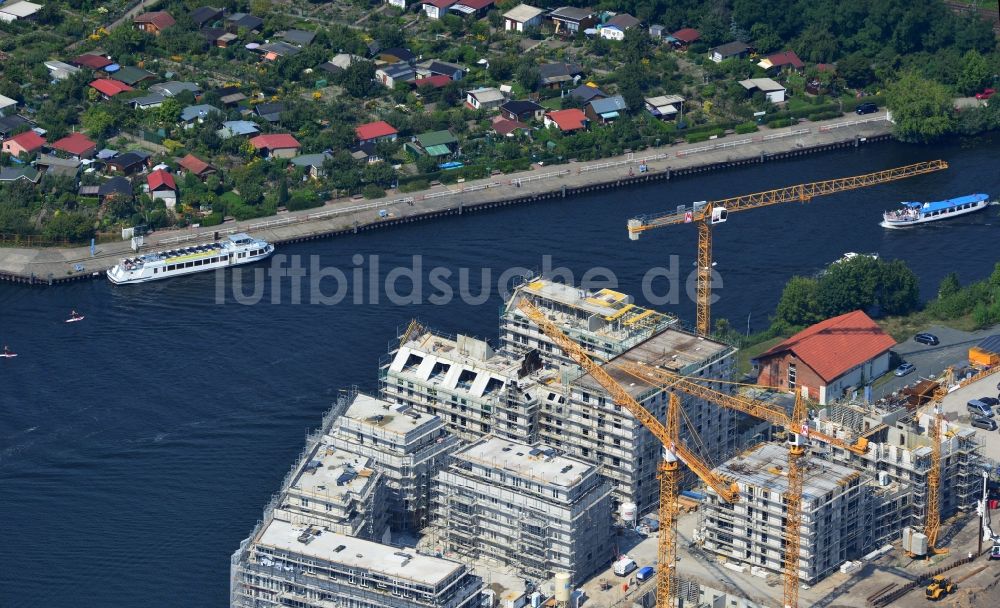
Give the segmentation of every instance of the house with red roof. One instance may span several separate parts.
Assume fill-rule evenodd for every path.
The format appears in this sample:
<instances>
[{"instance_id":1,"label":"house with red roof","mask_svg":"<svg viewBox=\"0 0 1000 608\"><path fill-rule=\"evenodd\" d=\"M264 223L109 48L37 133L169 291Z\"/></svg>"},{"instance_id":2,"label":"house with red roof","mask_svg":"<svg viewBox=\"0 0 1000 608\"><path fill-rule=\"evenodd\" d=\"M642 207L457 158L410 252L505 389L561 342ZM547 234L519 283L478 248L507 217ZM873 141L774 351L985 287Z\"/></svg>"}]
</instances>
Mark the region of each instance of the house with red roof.
<instances>
[{"instance_id":1,"label":"house with red roof","mask_svg":"<svg viewBox=\"0 0 1000 608\"><path fill-rule=\"evenodd\" d=\"M889 371L890 351L897 343L862 311L858 310L820 322L801 331L756 357L753 362L758 372L758 384L786 389L792 392L799 391L823 405L849 394L853 390L863 387Z\"/></svg>"},{"instance_id":2,"label":"house with red roof","mask_svg":"<svg viewBox=\"0 0 1000 608\"><path fill-rule=\"evenodd\" d=\"M547 112L544 117L544 125L547 127L555 127L564 133L586 129L587 118L585 113L579 109L569 109Z\"/></svg>"},{"instance_id":3,"label":"house with red roof","mask_svg":"<svg viewBox=\"0 0 1000 608\"><path fill-rule=\"evenodd\" d=\"M145 32L158 35L164 30L176 24L175 20L169 12L165 11L155 11L136 15L133 19L134 29Z\"/></svg>"},{"instance_id":4,"label":"house with red roof","mask_svg":"<svg viewBox=\"0 0 1000 608\"><path fill-rule=\"evenodd\" d=\"M249 142L258 153L270 158L291 158L297 155L298 151L301 146L299 142L290 134L268 134L264 135L259 135L249 140Z\"/></svg>"},{"instance_id":5,"label":"house with red roof","mask_svg":"<svg viewBox=\"0 0 1000 608\"><path fill-rule=\"evenodd\" d=\"M150 198L154 200L158 199L163 200L168 209L174 209L176 205L178 194L178 189L173 175L163 169L159 169L147 175L147 190Z\"/></svg>"},{"instance_id":6,"label":"house with red roof","mask_svg":"<svg viewBox=\"0 0 1000 608\"><path fill-rule=\"evenodd\" d=\"M360 125L356 127L355 131L359 144L374 143L380 141L395 141L398 135L398 131L388 123L384 121L378 121Z\"/></svg>"},{"instance_id":7,"label":"house with red roof","mask_svg":"<svg viewBox=\"0 0 1000 608\"><path fill-rule=\"evenodd\" d=\"M790 70L801 72L804 68L804 64L794 51L788 50L769 55L756 64L766 70L774 70L780 72Z\"/></svg>"},{"instance_id":8,"label":"house with red roof","mask_svg":"<svg viewBox=\"0 0 1000 608\"><path fill-rule=\"evenodd\" d=\"M85 67L94 70L102 69L114 63L106 57L98 54L88 53L76 57L69 62L72 64L81 67Z\"/></svg>"},{"instance_id":9,"label":"house with red roof","mask_svg":"<svg viewBox=\"0 0 1000 608\"><path fill-rule=\"evenodd\" d=\"M200 179L202 179L215 172L215 168L208 163L191 154L189 154L177 161L180 168L193 174Z\"/></svg>"},{"instance_id":10,"label":"house with red roof","mask_svg":"<svg viewBox=\"0 0 1000 608\"><path fill-rule=\"evenodd\" d=\"M50 144L49 147L54 150L65 153L65 154L78 159L82 159L92 157L96 150L96 143L81 133L75 132Z\"/></svg>"},{"instance_id":11,"label":"house with red roof","mask_svg":"<svg viewBox=\"0 0 1000 608\"><path fill-rule=\"evenodd\" d=\"M411 83L417 88L425 87L438 88L445 86L452 81L451 77L447 75L433 75L416 79Z\"/></svg>"},{"instance_id":12,"label":"house with red roof","mask_svg":"<svg viewBox=\"0 0 1000 608\"><path fill-rule=\"evenodd\" d=\"M46 140L35 132L28 130L3 141L2 147L2 151L16 157L22 155L30 155L41 149L45 145Z\"/></svg>"},{"instance_id":13,"label":"house with red roof","mask_svg":"<svg viewBox=\"0 0 1000 608\"><path fill-rule=\"evenodd\" d=\"M681 49L685 49L691 44L697 41L702 37L698 30L691 28L683 28L670 35L667 40L677 48Z\"/></svg>"},{"instance_id":14,"label":"house with red roof","mask_svg":"<svg viewBox=\"0 0 1000 608\"><path fill-rule=\"evenodd\" d=\"M456 4L457 0L424 0L423 5L424 11L428 18L433 19L441 19L447 12L450 7Z\"/></svg>"},{"instance_id":15,"label":"house with red roof","mask_svg":"<svg viewBox=\"0 0 1000 608\"><path fill-rule=\"evenodd\" d=\"M100 78L91 82L89 86L98 91L104 99L109 99L121 93L125 92L134 91L133 87L119 81L105 78Z\"/></svg>"}]
</instances>

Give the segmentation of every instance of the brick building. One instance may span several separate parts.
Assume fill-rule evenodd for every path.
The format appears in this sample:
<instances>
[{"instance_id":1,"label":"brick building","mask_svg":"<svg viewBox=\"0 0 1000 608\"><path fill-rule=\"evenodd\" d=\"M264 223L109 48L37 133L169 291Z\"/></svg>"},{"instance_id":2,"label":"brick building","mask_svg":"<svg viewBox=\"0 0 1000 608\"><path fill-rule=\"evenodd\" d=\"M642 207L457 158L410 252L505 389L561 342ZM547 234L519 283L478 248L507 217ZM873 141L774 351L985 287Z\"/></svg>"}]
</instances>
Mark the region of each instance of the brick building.
<instances>
[{"instance_id":1,"label":"brick building","mask_svg":"<svg viewBox=\"0 0 1000 608\"><path fill-rule=\"evenodd\" d=\"M823 321L805 329L761 354L753 360L758 373L757 384L785 388L790 391L801 389L812 399L824 405L845 395L852 389L862 387L889 370L890 350L897 343L862 311L858 310Z\"/></svg>"}]
</instances>

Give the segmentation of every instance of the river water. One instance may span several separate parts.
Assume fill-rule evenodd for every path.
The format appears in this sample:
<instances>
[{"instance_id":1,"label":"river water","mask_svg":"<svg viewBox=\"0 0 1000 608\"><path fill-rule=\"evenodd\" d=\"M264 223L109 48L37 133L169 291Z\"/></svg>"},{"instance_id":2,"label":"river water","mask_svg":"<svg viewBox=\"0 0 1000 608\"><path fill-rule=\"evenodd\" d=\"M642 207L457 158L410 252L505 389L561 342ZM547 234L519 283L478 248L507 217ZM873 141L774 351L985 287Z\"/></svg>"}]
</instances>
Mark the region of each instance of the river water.
<instances>
[{"instance_id":1,"label":"river water","mask_svg":"<svg viewBox=\"0 0 1000 608\"><path fill-rule=\"evenodd\" d=\"M377 386L377 365L400 326L414 316L441 331L495 337L502 297L494 286L483 305L456 296L447 306L427 301L441 292L428 276L434 266L453 271L448 284L458 292L460 267L469 269L473 294L480 294L481 269L492 269L492 284L505 268L543 268L546 255L580 279L586 270L601 265L614 274L620 289L643 298L643 278L652 267L673 265L682 280L693 268L697 234L693 226L677 226L650 233L637 243L626 239L625 220L631 215L669 210L680 204L941 158L952 164L948 171L825 198L735 214L715 231L715 260L724 284L712 314L758 329L764 327L788 277L814 273L849 250L903 259L920 275L923 296L930 297L943 275L956 270L964 281L987 277L997 259L997 209L914 231L886 231L878 226L880 212L904 200L931 200L982 191L1000 196L1000 155L994 143L927 147L881 144L578 198L442 219L348 237L282 247L281 253L362 277L365 304L355 304L352 294L336 305L319 304L304 279L298 305L290 280L264 286L260 303L248 306L232 293L233 274L194 276L158 283L117 288L98 280L42 289L0 284L0 339L20 355L0 362L0 606L221 606L227 602L229 556L252 528L302 445L305 432L316 425L341 388L355 384L369 391ZM423 304L398 305L381 290L367 290L372 275L380 281L396 266L412 267L414 254L422 254ZM683 293L676 305L659 306L693 322L694 304ZM63 323L73 307L88 317L81 323ZM333 278L320 285L328 298L342 284ZM243 275L243 293L253 293L249 273ZM657 295L665 292L666 280L654 283ZM401 295L408 293L406 280L396 282Z\"/></svg>"}]
</instances>

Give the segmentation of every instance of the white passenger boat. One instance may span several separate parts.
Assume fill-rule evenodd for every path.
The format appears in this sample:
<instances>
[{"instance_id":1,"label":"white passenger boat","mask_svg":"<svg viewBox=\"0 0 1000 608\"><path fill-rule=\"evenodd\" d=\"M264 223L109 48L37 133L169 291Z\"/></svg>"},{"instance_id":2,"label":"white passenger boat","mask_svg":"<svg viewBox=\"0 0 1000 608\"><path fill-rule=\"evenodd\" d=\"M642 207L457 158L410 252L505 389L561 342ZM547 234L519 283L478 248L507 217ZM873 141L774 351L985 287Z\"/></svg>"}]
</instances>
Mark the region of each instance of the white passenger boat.
<instances>
[{"instance_id":1,"label":"white passenger boat","mask_svg":"<svg viewBox=\"0 0 1000 608\"><path fill-rule=\"evenodd\" d=\"M977 193L943 201L927 202L903 202L901 210L884 212L881 226L892 229L909 227L930 222L952 218L982 210L992 204L989 200L989 194Z\"/></svg>"},{"instance_id":2,"label":"white passenger boat","mask_svg":"<svg viewBox=\"0 0 1000 608\"><path fill-rule=\"evenodd\" d=\"M254 238L244 233L232 234L222 241L148 254L126 259L107 271L108 280L116 284L137 283L156 280L255 262L266 258L274 252L274 246L263 240Z\"/></svg>"}]
</instances>

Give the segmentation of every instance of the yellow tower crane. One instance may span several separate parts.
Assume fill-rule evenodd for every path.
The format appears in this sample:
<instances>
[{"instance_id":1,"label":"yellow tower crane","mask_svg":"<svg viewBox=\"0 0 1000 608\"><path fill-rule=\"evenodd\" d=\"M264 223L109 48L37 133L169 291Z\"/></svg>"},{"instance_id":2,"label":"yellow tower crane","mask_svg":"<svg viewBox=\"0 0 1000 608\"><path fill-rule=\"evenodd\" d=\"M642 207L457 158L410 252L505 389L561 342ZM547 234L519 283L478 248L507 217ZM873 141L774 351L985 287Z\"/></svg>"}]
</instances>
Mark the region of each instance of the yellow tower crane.
<instances>
[{"instance_id":1,"label":"yellow tower crane","mask_svg":"<svg viewBox=\"0 0 1000 608\"><path fill-rule=\"evenodd\" d=\"M795 404L790 418L784 410L769 403L712 389L693 380L660 367L630 362L613 363L616 367L645 382L684 393L767 421L784 428L789 434L788 490L785 496L787 512L785 531L786 543L784 557L784 608L797 608L799 583L799 559L801 543L801 527L802 478L800 462L809 439L813 438L862 455L867 450L867 440L861 438L854 444L849 445L841 440L810 429L808 424L806 404L800 392L796 392Z\"/></svg>"},{"instance_id":2,"label":"yellow tower crane","mask_svg":"<svg viewBox=\"0 0 1000 608\"><path fill-rule=\"evenodd\" d=\"M931 409L933 413L928 426L928 436L931 442L931 465L928 471L927 482L927 505L924 532L927 538L927 555L948 553L948 549L936 546L940 528L940 491L941 477L943 409L942 400L952 390L953 378L953 369L948 367L938 387L932 395L931 401L913 416L919 422L919 414L927 409ZM970 377L959 382L956 388L966 386L1000 371L1000 366L993 366L982 370Z\"/></svg>"},{"instance_id":3,"label":"yellow tower crane","mask_svg":"<svg viewBox=\"0 0 1000 608\"><path fill-rule=\"evenodd\" d=\"M724 500L734 502L739 501L739 488L734 482L723 479L717 475L682 443L677 440L679 434L676 419L670 424L670 418L679 416L680 407L676 396L671 396L668 414L668 426L664 426L657 418L638 402L599 365L593 361L584 349L568 337L531 302L526 297L518 302L517 307L586 372L606 390L615 402L629 412L664 445L664 459L659 466L660 494L659 515L661 524L658 545L658 562L657 605L661 608L673 608L673 570L676 560L677 460L681 461Z\"/></svg>"},{"instance_id":4,"label":"yellow tower crane","mask_svg":"<svg viewBox=\"0 0 1000 608\"><path fill-rule=\"evenodd\" d=\"M712 255L712 225L725 222L729 213L789 202L806 202L815 197L872 186L945 169L949 166L945 161L937 160L918 163L863 175L806 183L768 191L738 196L720 200L696 203L690 207L680 207L675 211L629 219L627 225L630 240L637 240L643 232L662 227L685 223L697 223L698 230L697 286L696 329L699 335L709 335L711 328L710 310Z\"/></svg>"}]
</instances>

